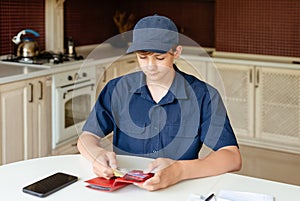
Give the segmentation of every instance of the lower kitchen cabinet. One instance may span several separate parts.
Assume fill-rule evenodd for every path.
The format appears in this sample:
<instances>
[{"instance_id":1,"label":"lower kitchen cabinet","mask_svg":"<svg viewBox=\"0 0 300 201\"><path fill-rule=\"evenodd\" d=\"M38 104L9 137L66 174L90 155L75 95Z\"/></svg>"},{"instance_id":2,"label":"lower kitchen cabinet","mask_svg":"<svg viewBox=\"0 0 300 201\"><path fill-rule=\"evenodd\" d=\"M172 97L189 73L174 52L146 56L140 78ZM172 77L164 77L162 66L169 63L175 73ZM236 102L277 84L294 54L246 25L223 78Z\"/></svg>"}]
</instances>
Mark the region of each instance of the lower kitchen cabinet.
<instances>
[{"instance_id":1,"label":"lower kitchen cabinet","mask_svg":"<svg viewBox=\"0 0 300 201\"><path fill-rule=\"evenodd\" d=\"M202 61L194 59L186 59L180 58L175 61L176 66L182 71L188 74L194 75L194 76L203 81L207 79L207 62Z\"/></svg>"},{"instance_id":2,"label":"lower kitchen cabinet","mask_svg":"<svg viewBox=\"0 0 300 201\"><path fill-rule=\"evenodd\" d=\"M114 65L116 65L116 74L117 76L121 76L126 74L135 72L140 70L138 62L136 57L134 53L134 56L130 57L131 58L122 59Z\"/></svg>"},{"instance_id":3,"label":"lower kitchen cabinet","mask_svg":"<svg viewBox=\"0 0 300 201\"><path fill-rule=\"evenodd\" d=\"M103 88L111 79L130 73L141 70L140 69L137 60L134 54L131 56L121 57L121 58L117 60L112 63L101 63L97 65L97 81L96 98L97 98Z\"/></svg>"},{"instance_id":4,"label":"lower kitchen cabinet","mask_svg":"<svg viewBox=\"0 0 300 201\"><path fill-rule=\"evenodd\" d=\"M24 159L25 145L24 143L25 139L26 128L24 119L26 111L26 105L24 102L26 94L25 95L25 90L27 86L25 82L16 82L18 83L7 84L0 86L1 106L0 111L1 125L0 123L1 128L0 149L1 153L0 160L1 164L4 164L17 161Z\"/></svg>"},{"instance_id":5,"label":"lower kitchen cabinet","mask_svg":"<svg viewBox=\"0 0 300 201\"><path fill-rule=\"evenodd\" d=\"M51 151L51 80L47 77L41 77L39 78L6 84L0 86L0 115L1 123L0 148L1 154L0 163L5 164L21 160L44 156L50 155Z\"/></svg>"},{"instance_id":6,"label":"lower kitchen cabinet","mask_svg":"<svg viewBox=\"0 0 300 201\"><path fill-rule=\"evenodd\" d=\"M252 139L254 135L254 110L255 112L254 103L254 84L253 75L254 67L250 65L233 64L221 63L210 63L208 67L208 82L216 88L218 89L226 106L231 123L235 132L240 139Z\"/></svg>"},{"instance_id":7,"label":"lower kitchen cabinet","mask_svg":"<svg viewBox=\"0 0 300 201\"><path fill-rule=\"evenodd\" d=\"M73 138L66 141L56 148L52 150L52 155L59 155L74 154L79 153L79 151L77 147L77 143L78 139L77 137L75 138Z\"/></svg>"},{"instance_id":8,"label":"lower kitchen cabinet","mask_svg":"<svg viewBox=\"0 0 300 201\"><path fill-rule=\"evenodd\" d=\"M255 139L255 143L263 147L268 147L280 150L300 153L300 71L298 70L256 66L255 70L256 78L256 95L255 99L256 107L255 117L256 121Z\"/></svg>"},{"instance_id":9,"label":"lower kitchen cabinet","mask_svg":"<svg viewBox=\"0 0 300 201\"><path fill-rule=\"evenodd\" d=\"M218 88L224 88L223 100L227 108L229 117L240 144L248 145L296 153L300 153L300 71L296 70L272 67L225 63L214 63L223 84L221 87L216 75L208 71L208 82Z\"/></svg>"}]
</instances>

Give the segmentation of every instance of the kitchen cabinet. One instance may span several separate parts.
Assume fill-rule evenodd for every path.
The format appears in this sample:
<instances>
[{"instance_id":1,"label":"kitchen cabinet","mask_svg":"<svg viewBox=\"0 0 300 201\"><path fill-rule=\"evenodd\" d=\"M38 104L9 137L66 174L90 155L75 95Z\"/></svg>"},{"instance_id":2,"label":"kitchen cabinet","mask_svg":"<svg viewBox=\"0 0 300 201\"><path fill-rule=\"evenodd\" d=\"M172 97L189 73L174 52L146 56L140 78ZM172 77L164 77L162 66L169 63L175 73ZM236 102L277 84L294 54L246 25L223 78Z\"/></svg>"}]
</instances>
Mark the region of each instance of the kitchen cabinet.
<instances>
[{"instance_id":1,"label":"kitchen cabinet","mask_svg":"<svg viewBox=\"0 0 300 201\"><path fill-rule=\"evenodd\" d=\"M25 96L26 82L17 82L17 83L2 85L0 86L1 106L1 126L0 150L1 152L0 164L4 164L25 159L24 158L24 153L25 147L24 143L25 137L25 125L24 118L26 110L25 109L26 105L24 104Z\"/></svg>"},{"instance_id":2,"label":"kitchen cabinet","mask_svg":"<svg viewBox=\"0 0 300 201\"><path fill-rule=\"evenodd\" d=\"M0 146L1 154L1 164L4 164L21 160L50 155L51 149L51 81L47 76L38 78L22 81L5 84L0 86L0 100L1 110L0 108L1 130Z\"/></svg>"},{"instance_id":3,"label":"kitchen cabinet","mask_svg":"<svg viewBox=\"0 0 300 201\"><path fill-rule=\"evenodd\" d=\"M121 58L111 63L101 63L96 65L97 73L97 81L96 98L97 98L104 86L112 79L126 74L140 70L137 60L134 54L129 56L121 57Z\"/></svg>"},{"instance_id":4,"label":"kitchen cabinet","mask_svg":"<svg viewBox=\"0 0 300 201\"><path fill-rule=\"evenodd\" d=\"M28 94L30 98L26 100L28 101L27 108L27 114L26 118L27 124L26 123L28 129L27 132L27 149L27 158L33 158L46 156L50 155L51 151L51 139L52 141L51 134L51 77L40 77L42 78L33 79L28 81L29 88L26 88L29 90Z\"/></svg>"},{"instance_id":5,"label":"kitchen cabinet","mask_svg":"<svg viewBox=\"0 0 300 201\"><path fill-rule=\"evenodd\" d=\"M222 96L225 104L227 108L229 117L240 144L242 144L291 152L300 153L300 72L296 70L267 66L261 66L241 64L223 63L214 62L209 65L215 65L215 68L209 68L208 77L208 82L217 88L224 88L225 92ZM216 69L221 79L218 79L217 73L212 73L213 69Z\"/></svg>"},{"instance_id":6,"label":"kitchen cabinet","mask_svg":"<svg viewBox=\"0 0 300 201\"><path fill-rule=\"evenodd\" d=\"M59 155L74 154L79 153L77 146L77 144L78 138L73 138L64 142L58 147L52 150L52 155Z\"/></svg>"},{"instance_id":7,"label":"kitchen cabinet","mask_svg":"<svg viewBox=\"0 0 300 201\"><path fill-rule=\"evenodd\" d=\"M96 72L97 76L96 81L96 100L101 91L108 82L108 81L114 77L115 77L116 72L115 65L117 64L113 63L101 63L96 65Z\"/></svg>"},{"instance_id":8,"label":"kitchen cabinet","mask_svg":"<svg viewBox=\"0 0 300 201\"><path fill-rule=\"evenodd\" d=\"M255 99L256 107L255 118L256 120L255 141L258 145L273 148L279 150L295 152L300 153L300 75L300 71L298 70L269 67L256 66L255 70L256 84L255 83L256 93Z\"/></svg>"},{"instance_id":9,"label":"kitchen cabinet","mask_svg":"<svg viewBox=\"0 0 300 201\"><path fill-rule=\"evenodd\" d=\"M196 59L178 58L180 59L176 59L174 63L180 70L188 74L194 75L195 76L199 79L205 81L207 78L207 62Z\"/></svg>"},{"instance_id":10,"label":"kitchen cabinet","mask_svg":"<svg viewBox=\"0 0 300 201\"><path fill-rule=\"evenodd\" d=\"M140 70L138 62L136 57L135 55L133 56L128 58L122 59L118 62L114 64L116 67L116 74L117 76L121 76L130 73L135 72Z\"/></svg>"},{"instance_id":11,"label":"kitchen cabinet","mask_svg":"<svg viewBox=\"0 0 300 201\"><path fill-rule=\"evenodd\" d=\"M209 63L208 72L208 82L216 88L217 88L221 95L228 112L229 117L234 130L239 139L249 139L253 138L254 130L254 96L254 80L253 76L254 66L250 65L236 64L222 63Z\"/></svg>"}]
</instances>

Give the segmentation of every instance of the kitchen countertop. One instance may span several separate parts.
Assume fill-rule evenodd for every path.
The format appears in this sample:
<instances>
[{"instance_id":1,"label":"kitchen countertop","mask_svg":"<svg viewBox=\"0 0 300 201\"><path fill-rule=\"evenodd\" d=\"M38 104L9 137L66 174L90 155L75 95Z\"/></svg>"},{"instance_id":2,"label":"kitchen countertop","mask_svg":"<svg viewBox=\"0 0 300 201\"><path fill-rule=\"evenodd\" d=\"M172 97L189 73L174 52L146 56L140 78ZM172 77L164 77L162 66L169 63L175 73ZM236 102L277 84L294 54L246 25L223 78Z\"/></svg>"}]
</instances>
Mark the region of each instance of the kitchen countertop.
<instances>
[{"instance_id":1,"label":"kitchen countertop","mask_svg":"<svg viewBox=\"0 0 300 201\"><path fill-rule=\"evenodd\" d=\"M3 84L7 83L12 82L29 79L42 76L45 76L61 72L67 70L75 69L77 65L81 65L82 61L78 61L80 62L72 62L72 65L65 64L57 65L57 67L46 66L42 66L38 65L38 67L34 67L31 65L23 64L21 65L17 63L11 63L7 64L7 62L0 62L0 84Z\"/></svg>"},{"instance_id":2,"label":"kitchen countertop","mask_svg":"<svg viewBox=\"0 0 300 201\"><path fill-rule=\"evenodd\" d=\"M42 76L46 76L62 72L81 68L82 67L90 66L102 63L111 63L121 57L125 55L125 57L131 57L135 55L133 54L126 55L125 53L126 49L119 48L115 48L108 44L94 45L86 47L79 47L77 51L77 55L83 55L85 59L77 61L65 62L61 64L51 64L51 63L42 65L22 64L10 62L4 62L0 61L0 84L12 82L29 79ZM229 58L222 57L222 54L217 54L211 49L206 49L198 47L184 47L183 52L181 58L185 60L197 60L201 59L203 61L215 63L216 62L236 64L240 64L258 66L273 67L295 69L300 69L300 65L289 62L268 61L248 59L245 57L239 57L233 58L233 56L226 56Z\"/></svg>"},{"instance_id":3,"label":"kitchen countertop","mask_svg":"<svg viewBox=\"0 0 300 201\"><path fill-rule=\"evenodd\" d=\"M38 68L27 66L23 67L25 66L20 67L20 65L15 65L2 63L1 66L1 70L0 77L1 79L4 78L21 74L26 74L35 72L40 71L45 69L42 68Z\"/></svg>"},{"instance_id":4,"label":"kitchen countertop","mask_svg":"<svg viewBox=\"0 0 300 201\"><path fill-rule=\"evenodd\" d=\"M82 47L80 52L77 52L77 55L83 55L84 60L70 61L59 64L47 63L42 65L28 64L12 62L4 62L0 60L0 84L4 84L6 83L29 79L42 76L46 76L66 71L79 69L82 67L87 67L103 63L111 63L117 59L125 54L125 49L119 48L115 48L107 44L102 45L93 46L87 50ZM0 59L6 58L6 56L1 56ZM131 57L131 55L125 55L125 57Z\"/></svg>"}]
</instances>

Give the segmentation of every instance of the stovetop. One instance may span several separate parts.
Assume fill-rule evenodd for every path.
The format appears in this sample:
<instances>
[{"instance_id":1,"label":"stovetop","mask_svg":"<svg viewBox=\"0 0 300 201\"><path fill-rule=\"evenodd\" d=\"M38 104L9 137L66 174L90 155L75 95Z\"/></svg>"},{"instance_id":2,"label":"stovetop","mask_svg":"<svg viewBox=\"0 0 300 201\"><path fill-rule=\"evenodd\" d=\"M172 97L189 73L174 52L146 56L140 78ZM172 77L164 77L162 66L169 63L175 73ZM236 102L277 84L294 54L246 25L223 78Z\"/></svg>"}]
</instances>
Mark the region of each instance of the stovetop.
<instances>
[{"instance_id":1,"label":"stovetop","mask_svg":"<svg viewBox=\"0 0 300 201\"><path fill-rule=\"evenodd\" d=\"M84 59L83 58L82 56L73 55L69 55L61 53L45 52L43 52L38 55L39 56L31 57L18 57L14 55L8 55L6 59L2 59L2 61L7 62L11 62L29 64L33 64L42 65L47 63L56 64L60 64L66 62L80 60Z\"/></svg>"}]
</instances>

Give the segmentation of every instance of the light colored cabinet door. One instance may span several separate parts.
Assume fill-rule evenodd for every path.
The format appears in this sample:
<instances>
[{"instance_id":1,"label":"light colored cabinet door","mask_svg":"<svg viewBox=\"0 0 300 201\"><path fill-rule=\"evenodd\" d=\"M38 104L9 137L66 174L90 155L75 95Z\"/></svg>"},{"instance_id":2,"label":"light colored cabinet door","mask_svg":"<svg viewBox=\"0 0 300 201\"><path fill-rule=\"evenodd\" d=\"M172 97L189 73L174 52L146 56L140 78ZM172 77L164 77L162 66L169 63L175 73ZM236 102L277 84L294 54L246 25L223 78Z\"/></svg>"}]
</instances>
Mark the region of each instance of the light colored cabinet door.
<instances>
[{"instance_id":1,"label":"light colored cabinet door","mask_svg":"<svg viewBox=\"0 0 300 201\"><path fill-rule=\"evenodd\" d=\"M51 107L51 81L48 80L50 78L42 77L37 79L29 80L27 84L29 86L27 87L28 95L26 101L28 102L27 105L25 119L27 127L27 133L25 139L27 148L25 150L28 152L25 154L27 158L32 158L41 157L45 156L50 155L51 151Z\"/></svg>"},{"instance_id":2,"label":"light colored cabinet door","mask_svg":"<svg viewBox=\"0 0 300 201\"><path fill-rule=\"evenodd\" d=\"M113 63L109 64L100 64L96 65L96 74L97 72L96 84L97 88L96 89L96 93L95 98L97 99L100 93L104 87L108 82L109 81L113 78L117 76L117 67L119 64L118 60Z\"/></svg>"},{"instance_id":3,"label":"light colored cabinet door","mask_svg":"<svg viewBox=\"0 0 300 201\"><path fill-rule=\"evenodd\" d=\"M112 63L102 64L98 64L96 68L97 70L97 84L96 95L95 97L97 98L103 88L108 82L109 81L114 78L130 73L140 70L135 56L134 57L124 58L120 58L119 60L115 61Z\"/></svg>"},{"instance_id":4,"label":"light colored cabinet door","mask_svg":"<svg viewBox=\"0 0 300 201\"><path fill-rule=\"evenodd\" d=\"M188 74L189 74L193 75L199 79L204 81L207 80L207 66L206 62L198 60L186 59L184 59L180 58L175 61L176 66L182 71Z\"/></svg>"},{"instance_id":5,"label":"light colored cabinet door","mask_svg":"<svg viewBox=\"0 0 300 201\"><path fill-rule=\"evenodd\" d=\"M27 88L26 82L19 82L15 83L7 84L0 86L1 105L0 111L1 117L1 132L0 145L1 159L0 164L5 164L17 161L23 160L25 156L24 154L25 146L24 141L25 131L26 127L24 119L26 112L27 102L24 101L25 99Z\"/></svg>"},{"instance_id":6,"label":"light colored cabinet door","mask_svg":"<svg viewBox=\"0 0 300 201\"><path fill-rule=\"evenodd\" d=\"M1 163L4 164L26 159L50 155L51 151L51 85L49 85L46 78L39 78L26 81L22 81L3 85L0 87L1 105Z\"/></svg>"},{"instance_id":7,"label":"light colored cabinet door","mask_svg":"<svg viewBox=\"0 0 300 201\"><path fill-rule=\"evenodd\" d=\"M300 152L300 78L300 70L282 69L276 68L256 67L256 102L256 133L255 137L260 143L269 147L283 150L287 150Z\"/></svg>"},{"instance_id":8,"label":"light colored cabinet door","mask_svg":"<svg viewBox=\"0 0 300 201\"><path fill-rule=\"evenodd\" d=\"M120 76L130 73L135 72L140 70L138 62L135 56L134 57L126 59L120 60L120 61L118 66L116 66L117 70L117 75Z\"/></svg>"},{"instance_id":9,"label":"light colored cabinet door","mask_svg":"<svg viewBox=\"0 0 300 201\"><path fill-rule=\"evenodd\" d=\"M221 95L226 106L228 113L229 118L231 122L233 128L239 140L246 141L253 138L254 132L254 117L253 119L254 111L254 84L253 75L254 67L250 65L231 64L221 63L215 63L213 64L209 64L208 69L208 82L216 88L217 88Z\"/></svg>"}]
</instances>

